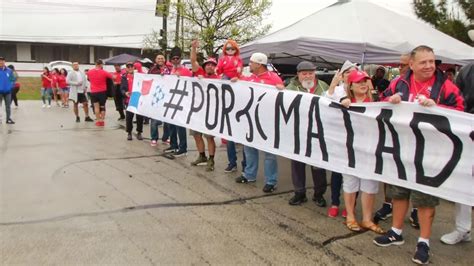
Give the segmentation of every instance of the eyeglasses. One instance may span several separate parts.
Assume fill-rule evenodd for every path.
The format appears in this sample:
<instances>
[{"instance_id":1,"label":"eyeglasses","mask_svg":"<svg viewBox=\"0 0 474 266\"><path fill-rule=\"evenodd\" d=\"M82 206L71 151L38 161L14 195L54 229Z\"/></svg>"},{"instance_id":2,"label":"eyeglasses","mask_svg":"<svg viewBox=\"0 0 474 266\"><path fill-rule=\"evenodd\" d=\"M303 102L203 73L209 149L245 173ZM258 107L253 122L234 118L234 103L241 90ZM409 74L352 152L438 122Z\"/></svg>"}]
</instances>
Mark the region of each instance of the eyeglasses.
<instances>
[{"instance_id":1,"label":"eyeglasses","mask_svg":"<svg viewBox=\"0 0 474 266\"><path fill-rule=\"evenodd\" d=\"M179 60L181 58L179 57L175 56L177 57L172 57L171 60Z\"/></svg>"},{"instance_id":2,"label":"eyeglasses","mask_svg":"<svg viewBox=\"0 0 474 266\"><path fill-rule=\"evenodd\" d=\"M133 65L126 65L127 68L133 68Z\"/></svg>"},{"instance_id":3,"label":"eyeglasses","mask_svg":"<svg viewBox=\"0 0 474 266\"><path fill-rule=\"evenodd\" d=\"M231 50L235 50L235 48L231 47L227 47L226 49L227 51Z\"/></svg>"}]
</instances>

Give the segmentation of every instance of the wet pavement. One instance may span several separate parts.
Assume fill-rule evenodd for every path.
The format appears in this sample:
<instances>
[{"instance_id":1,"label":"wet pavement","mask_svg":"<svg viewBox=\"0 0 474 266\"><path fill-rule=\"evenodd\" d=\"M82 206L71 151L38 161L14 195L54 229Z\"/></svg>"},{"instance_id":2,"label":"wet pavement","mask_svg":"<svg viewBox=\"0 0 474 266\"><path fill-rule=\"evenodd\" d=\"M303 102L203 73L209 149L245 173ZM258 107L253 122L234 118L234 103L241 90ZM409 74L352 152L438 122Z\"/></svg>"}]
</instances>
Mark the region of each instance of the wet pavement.
<instances>
[{"instance_id":1,"label":"wet pavement","mask_svg":"<svg viewBox=\"0 0 474 266\"><path fill-rule=\"evenodd\" d=\"M353 233L347 230L341 217L333 219L326 217L327 209L318 207L310 200L302 206L289 206L288 201L292 195L289 160L279 158L279 188L272 194L262 193L263 175L261 168L256 184L236 184L234 180L241 172L223 173L227 163L225 147L218 145L215 172L206 172L204 166L193 167L189 164L197 157L193 139L188 135L189 152L187 156L173 160L159 155L166 146L160 142L157 148L150 146L148 125L144 130L145 141L127 141L123 122L117 122L118 114L114 111L113 102L108 101L108 115L105 128L96 128L94 123L76 123L71 109L55 107L43 110L39 101L22 101L18 109L12 109L15 125L0 124L0 255L2 265L22 264L35 265L58 264L116 264L139 265L171 264L254 265L403 265L410 264L416 243L418 231L410 227L407 220L404 233L405 245L384 248L376 247L371 240L376 236L373 232ZM472 242L451 246L440 243L439 238L454 227L454 204L443 201L437 211L431 240L432 260L433 265L470 265L474 251ZM390 227L390 220L380 223L385 230ZM330 188L324 197L330 201ZM382 198L380 193L376 206L380 206ZM313 194L309 188L307 193L309 200ZM308 186L312 186L311 178L307 178Z\"/></svg>"}]
</instances>

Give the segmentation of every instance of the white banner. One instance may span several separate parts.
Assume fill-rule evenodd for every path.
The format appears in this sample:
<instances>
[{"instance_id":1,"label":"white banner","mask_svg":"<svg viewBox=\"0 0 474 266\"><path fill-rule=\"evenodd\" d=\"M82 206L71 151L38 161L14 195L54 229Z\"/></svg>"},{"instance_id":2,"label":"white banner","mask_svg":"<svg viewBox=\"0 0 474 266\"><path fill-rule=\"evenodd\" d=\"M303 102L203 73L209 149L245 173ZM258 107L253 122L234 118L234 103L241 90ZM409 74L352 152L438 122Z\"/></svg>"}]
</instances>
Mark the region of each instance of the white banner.
<instances>
[{"instance_id":1,"label":"white banner","mask_svg":"<svg viewBox=\"0 0 474 266\"><path fill-rule=\"evenodd\" d=\"M473 157L473 115L438 107L425 108L411 102L395 105L384 103L354 104L349 110L326 98L292 91L280 91L271 86L241 81L234 83L228 81L169 76L135 74L132 96L127 110L136 113L250 146L275 154L334 171L414 189L452 201L474 206Z\"/></svg>"}]
</instances>

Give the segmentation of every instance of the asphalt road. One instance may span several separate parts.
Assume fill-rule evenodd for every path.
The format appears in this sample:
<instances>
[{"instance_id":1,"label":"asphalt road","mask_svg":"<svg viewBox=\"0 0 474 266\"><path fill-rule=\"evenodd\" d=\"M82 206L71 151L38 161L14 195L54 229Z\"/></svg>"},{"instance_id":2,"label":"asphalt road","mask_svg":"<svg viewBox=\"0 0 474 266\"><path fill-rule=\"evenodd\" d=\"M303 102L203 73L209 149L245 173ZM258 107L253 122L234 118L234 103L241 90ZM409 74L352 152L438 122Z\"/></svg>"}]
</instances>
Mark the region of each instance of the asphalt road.
<instances>
[{"instance_id":1,"label":"asphalt road","mask_svg":"<svg viewBox=\"0 0 474 266\"><path fill-rule=\"evenodd\" d=\"M254 184L235 184L234 179L240 172L226 174L223 170L226 165L225 147L218 147L215 172L207 173L204 167L191 167L190 163L197 155L192 138L188 137L189 149L188 156L172 160L159 155L166 146L150 147L148 139L127 141L122 122L118 122L111 100L108 104L109 112L105 128L96 128L93 123L76 123L71 109L58 108L42 109L39 101L22 101L18 109L13 110L14 125L6 125L4 119L0 127L0 264L5 265L66 265L70 264L151 265L205 265L400 265L411 264L418 234L407 222L404 233L406 243L401 246L381 248L372 244L373 232L353 233L347 230L341 217L334 219L326 217L327 209L318 207L312 202L296 207L288 205L292 190L288 160L279 157L280 178L278 189L274 194L263 194L262 172ZM431 262L435 265L472 265L473 243L448 246L439 241L441 235L451 230L454 222L452 203L442 201L436 215L431 242L432 256ZM387 230L390 226L390 221L380 224ZM149 138L149 128L145 127L144 137ZM380 204L383 195L379 195L376 206ZM325 197L330 200L330 188Z\"/></svg>"}]
</instances>

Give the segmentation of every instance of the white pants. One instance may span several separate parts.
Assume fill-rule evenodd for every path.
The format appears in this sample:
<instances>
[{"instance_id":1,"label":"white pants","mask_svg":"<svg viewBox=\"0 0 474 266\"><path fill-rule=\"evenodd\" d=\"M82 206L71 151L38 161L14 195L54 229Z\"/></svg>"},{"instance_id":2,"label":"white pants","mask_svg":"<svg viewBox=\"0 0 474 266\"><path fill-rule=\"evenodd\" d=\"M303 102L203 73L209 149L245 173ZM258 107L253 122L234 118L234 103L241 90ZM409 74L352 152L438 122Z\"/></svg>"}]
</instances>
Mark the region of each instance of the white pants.
<instances>
[{"instance_id":1,"label":"white pants","mask_svg":"<svg viewBox=\"0 0 474 266\"><path fill-rule=\"evenodd\" d=\"M347 193L354 193L360 191L370 194L377 194L379 189L379 181L363 179L356 177L352 175L343 174L343 191Z\"/></svg>"},{"instance_id":2,"label":"white pants","mask_svg":"<svg viewBox=\"0 0 474 266\"><path fill-rule=\"evenodd\" d=\"M455 215L456 215L455 219L456 225L456 230L457 230L464 233L470 231L471 231L472 221L471 214L472 216L472 207L464 204L456 203L455 206L456 210Z\"/></svg>"}]
</instances>

